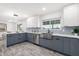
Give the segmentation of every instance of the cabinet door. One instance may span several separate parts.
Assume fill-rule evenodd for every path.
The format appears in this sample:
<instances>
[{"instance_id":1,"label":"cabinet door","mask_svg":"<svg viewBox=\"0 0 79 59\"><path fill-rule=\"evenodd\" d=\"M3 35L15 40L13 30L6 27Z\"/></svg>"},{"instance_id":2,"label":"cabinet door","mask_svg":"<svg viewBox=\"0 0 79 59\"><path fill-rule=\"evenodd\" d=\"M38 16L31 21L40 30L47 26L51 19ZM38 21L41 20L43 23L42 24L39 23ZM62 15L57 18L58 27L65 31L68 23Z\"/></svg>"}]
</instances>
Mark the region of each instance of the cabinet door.
<instances>
[{"instance_id":1,"label":"cabinet door","mask_svg":"<svg viewBox=\"0 0 79 59\"><path fill-rule=\"evenodd\" d=\"M33 40L32 35L33 34L29 33L27 35L27 40L30 42L34 41Z\"/></svg>"},{"instance_id":2,"label":"cabinet door","mask_svg":"<svg viewBox=\"0 0 79 59\"><path fill-rule=\"evenodd\" d=\"M51 49L56 50L57 45L56 47L57 44L56 41L56 37L53 36L51 43Z\"/></svg>"},{"instance_id":3,"label":"cabinet door","mask_svg":"<svg viewBox=\"0 0 79 59\"><path fill-rule=\"evenodd\" d=\"M55 51L63 52L64 51L63 47L64 49L64 42L63 38L58 36L54 36L53 38L52 45L52 49L57 50Z\"/></svg>"},{"instance_id":4,"label":"cabinet door","mask_svg":"<svg viewBox=\"0 0 79 59\"><path fill-rule=\"evenodd\" d=\"M79 56L79 39L73 39L72 37L71 42L71 55L75 56Z\"/></svg>"},{"instance_id":5,"label":"cabinet door","mask_svg":"<svg viewBox=\"0 0 79 59\"><path fill-rule=\"evenodd\" d=\"M22 37L21 34L16 34L17 38L16 43L18 43L22 41Z\"/></svg>"},{"instance_id":6,"label":"cabinet door","mask_svg":"<svg viewBox=\"0 0 79 59\"><path fill-rule=\"evenodd\" d=\"M51 48L51 40L44 39L40 39L40 45L45 46L43 47Z\"/></svg>"},{"instance_id":7,"label":"cabinet door","mask_svg":"<svg viewBox=\"0 0 79 59\"><path fill-rule=\"evenodd\" d=\"M20 42L24 42L25 40L26 42L24 33L19 33L21 34L17 34L18 42L19 43Z\"/></svg>"},{"instance_id":8,"label":"cabinet door","mask_svg":"<svg viewBox=\"0 0 79 59\"><path fill-rule=\"evenodd\" d=\"M64 53L70 55L70 49L71 51L70 46L70 42L71 38L63 37L64 41Z\"/></svg>"},{"instance_id":9,"label":"cabinet door","mask_svg":"<svg viewBox=\"0 0 79 59\"><path fill-rule=\"evenodd\" d=\"M44 39L40 38L39 43L41 46L45 46L46 44Z\"/></svg>"},{"instance_id":10,"label":"cabinet door","mask_svg":"<svg viewBox=\"0 0 79 59\"><path fill-rule=\"evenodd\" d=\"M13 45L13 44L17 43L18 39L16 34L8 34L7 37L7 46Z\"/></svg>"},{"instance_id":11,"label":"cabinet door","mask_svg":"<svg viewBox=\"0 0 79 59\"><path fill-rule=\"evenodd\" d=\"M78 16L77 18L78 13L78 9L76 8L78 8L76 4L72 5L71 5L64 8L64 16L63 23L64 21L63 25L66 26L78 26L79 25L78 20Z\"/></svg>"},{"instance_id":12,"label":"cabinet door","mask_svg":"<svg viewBox=\"0 0 79 59\"><path fill-rule=\"evenodd\" d=\"M18 43L26 41L25 34L26 33L20 33L18 34L8 34L7 37L7 46L8 46Z\"/></svg>"}]
</instances>

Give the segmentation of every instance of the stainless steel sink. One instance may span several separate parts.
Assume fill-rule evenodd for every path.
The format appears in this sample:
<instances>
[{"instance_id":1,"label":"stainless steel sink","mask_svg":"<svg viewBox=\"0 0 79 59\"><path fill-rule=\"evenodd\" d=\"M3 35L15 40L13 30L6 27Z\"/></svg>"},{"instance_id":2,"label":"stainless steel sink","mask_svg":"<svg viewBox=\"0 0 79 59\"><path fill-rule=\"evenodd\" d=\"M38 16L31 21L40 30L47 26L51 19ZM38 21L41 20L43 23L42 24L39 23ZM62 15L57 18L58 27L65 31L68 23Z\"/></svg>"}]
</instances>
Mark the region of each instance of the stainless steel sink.
<instances>
[{"instance_id":1,"label":"stainless steel sink","mask_svg":"<svg viewBox=\"0 0 79 59\"><path fill-rule=\"evenodd\" d=\"M52 39L52 34L50 33L42 33L40 37L44 39Z\"/></svg>"}]
</instances>

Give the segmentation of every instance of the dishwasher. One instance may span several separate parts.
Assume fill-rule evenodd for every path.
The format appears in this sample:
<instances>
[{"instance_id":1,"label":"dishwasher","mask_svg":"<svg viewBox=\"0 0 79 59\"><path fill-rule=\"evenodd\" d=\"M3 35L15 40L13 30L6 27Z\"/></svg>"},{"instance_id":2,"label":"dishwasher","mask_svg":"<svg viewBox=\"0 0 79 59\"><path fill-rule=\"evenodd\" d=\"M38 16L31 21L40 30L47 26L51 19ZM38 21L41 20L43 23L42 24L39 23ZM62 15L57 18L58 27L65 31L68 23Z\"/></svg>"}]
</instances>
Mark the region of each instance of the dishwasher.
<instances>
[{"instance_id":1,"label":"dishwasher","mask_svg":"<svg viewBox=\"0 0 79 59\"><path fill-rule=\"evenodd\" d=\"M39 44L39 36L41 35L37 34L33 34L33 43L38 44Z\"/></svg>"}]
</instances>

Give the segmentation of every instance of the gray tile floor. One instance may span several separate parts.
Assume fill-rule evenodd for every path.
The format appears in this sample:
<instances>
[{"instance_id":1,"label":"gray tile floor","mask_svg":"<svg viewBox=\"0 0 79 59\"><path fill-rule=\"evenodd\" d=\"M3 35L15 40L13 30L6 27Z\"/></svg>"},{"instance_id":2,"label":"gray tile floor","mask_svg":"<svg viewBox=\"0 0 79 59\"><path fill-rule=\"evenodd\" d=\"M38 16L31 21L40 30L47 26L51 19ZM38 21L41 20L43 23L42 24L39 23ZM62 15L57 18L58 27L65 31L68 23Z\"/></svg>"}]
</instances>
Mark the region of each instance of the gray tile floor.
<instances>
[{"instance_id":1,"label":"gray tile floor","mask_svg":"<svg viewBox=\"0 0 79 59\"><path fill-rule=\"evenodd\" d=\"M65 56L61 54L47 49L33 44L31 43L25 42L23 43L17 44L13 46L11 46L7 48L3 48L3 53L2 51L3 54L1 55L6 56Z\"/></svg>"}]
</instances>

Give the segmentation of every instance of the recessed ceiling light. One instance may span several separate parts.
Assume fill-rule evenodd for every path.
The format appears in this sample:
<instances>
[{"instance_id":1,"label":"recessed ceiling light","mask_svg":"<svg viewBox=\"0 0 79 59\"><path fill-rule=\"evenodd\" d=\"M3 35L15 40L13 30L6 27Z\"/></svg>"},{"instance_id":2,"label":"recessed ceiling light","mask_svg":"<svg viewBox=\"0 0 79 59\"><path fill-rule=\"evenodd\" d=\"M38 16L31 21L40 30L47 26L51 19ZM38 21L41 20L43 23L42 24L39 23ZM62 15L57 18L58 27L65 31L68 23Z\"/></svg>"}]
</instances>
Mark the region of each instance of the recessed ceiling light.
<instances>
[{"instance_id":1,"label":"recessed ceiling light","mask_svg":"<svg viewBox=\"0 0 79 59\"><path fill-rule=\"evenodd\" d=\"M43 11L47 10L45 9L47 8L42 8Z\"/></svg>"},{"instance_id":2,"label":"recessed ceiling light","mask_svg":"<svg viewBox=\"0 0 79 59\"><path fill-rule=\"evenodd\" d=\"M15 16L19 16L16 14L12 15Z\"/></svg>"}]
</instances>

